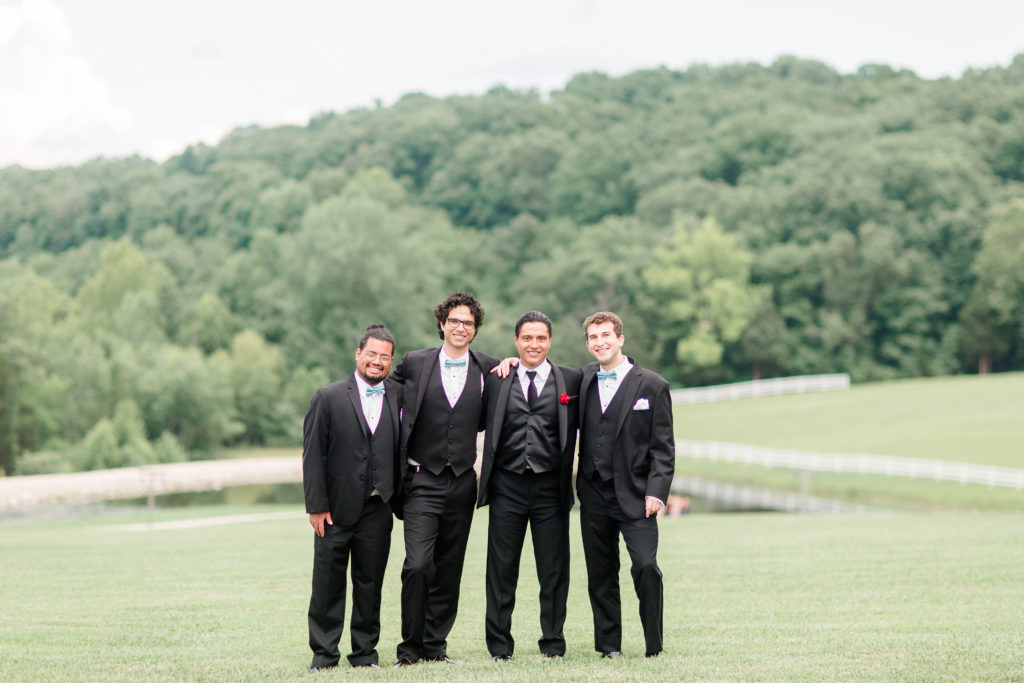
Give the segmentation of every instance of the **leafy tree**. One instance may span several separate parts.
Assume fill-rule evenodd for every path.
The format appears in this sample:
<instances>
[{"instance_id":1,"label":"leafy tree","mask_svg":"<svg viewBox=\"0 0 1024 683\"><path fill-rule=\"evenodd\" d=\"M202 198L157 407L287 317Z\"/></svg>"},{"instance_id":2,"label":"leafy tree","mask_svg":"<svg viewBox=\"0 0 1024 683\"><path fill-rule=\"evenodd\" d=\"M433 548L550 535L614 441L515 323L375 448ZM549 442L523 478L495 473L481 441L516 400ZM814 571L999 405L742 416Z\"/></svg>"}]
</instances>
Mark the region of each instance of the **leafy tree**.
<instances>
[{"instance_id":1,"label":"leafy tree","mask_svg":"<svg viewBox=\"0 0 1024 683\"><path fill-rule=\"evenodd\" d=\"M152 272L146 259L139 248L125 238L104 248L99 271L83 284L76 297L76 302L87 329L97 330L111 325L115 314L120 309L124 297L130 293L148 291L155 296L159 295L160 282Z\"/></svg>"},{"instance_id":2,"label":"leafy tree","mask_svg":"<svg viewBox=\"0 0 1024 683\"><path fill-rule=\"evenodd\" d=\"M200 298L183 330L182 341L197 346L205 353L210 354L217 350L225 348L229 345L234 335L236 326L229 309L217 296L207 292Z\"/></svg>"},{"instance_id":3,"label":"leafy tree","mask_svg":"<svg viewBox=\"0 0 1024 683\"><path fill-rule=\"evenodd\" d=\"M49 353L63 352L52 345L55 329L67 310L67 302L50 282L32 273L19 272L5 277L0 288L0 469L9 474L16 470L16 459L22 452L43 446L47 438L58 433L66 403L67 381L49 368Z\"/></svg>"},{"instance_id":4,"label":"leafy tree","mask_svg":"<svg viewBox=\"0 0 1024 683\"><path fill-rule=\"evenodd\" d=\"M668 367L678 364L679 375L692 377L716 371L722 362L725 344L738 340L765 292L749 284L750 256L738 248L735 237L726 235L717 221L708 217L698 227L677 224L671 246L656 248L652 265L642 273L648 298L643 305L651 323L652 342L659 348Z\"/></svg>"},{"instance_id":5,"label":"leafy tree","mask_svg":"<svg viewBox=\"0 0 1024 683\"><path fill-rule=\"evenodd\" d=\"M984 235L984 243L973 266L977 281L963 315L965 326L964 350L968 355L977 356L979 372L987 372L1006 360L1006 355L1012 352L1020 353L1024 347L1024 200L1017 199L997 208L993 213L992 220Z\"/></svg>"},{"instance_id":6,"label":"leafy tree","mask_svg":"<svg viewBox=\"0 0 1024 683\"><path fill-rule=\"evenodd\" d=\"M237 420L230 380L227 369L216 357L205 359L197 349L188 349L167 345L155 351L153 356L144 360L131 370L137 374L132 381L138 404L144 416L147 435L152 437L166 431L171 432L188 451L206 451L224 444L242 432L243 427Z\"/></svg>"},{"instance_id":7,"label":"leafy tree","mask_svg":"<svg viewBox=\"0 0 1024 683\"><path fill-rule=\"evenodd\" d=\"M393 196L393 180L367 175L357 176L341 197L330 199L308 211L296 239L288 244L282 260L303 265L288 272L287 296L294 302L296 327L287 331L283 344L287 358L306 358L306 364L326 368L333 378L348 373L354 366L353 351L367 324L379 320L385 322L397 337L400 348L415 348L436 339L431 311L447 268L444 246L459 241L449 221L440 213L411 207L391 208L387 203Z\"/></svg>"},{"instance_id":8,"label":"leafy tree","mask_svg":"<svg viewBox=\"0 0 1024 683\"><path fill-rule=\"evenodd\" d=\"M262 444L280 435L288 429L283 423L283 418L290 418L294 415L281 409L280 405L285 375L284 360L278 348L270 345L257 333L251 330L245 330L234 337L231 343L230 354L224 354L218 359L226 368L233 392L235 408L243 429L239 437L247 443Z\"/></svg>"}]
</instances>

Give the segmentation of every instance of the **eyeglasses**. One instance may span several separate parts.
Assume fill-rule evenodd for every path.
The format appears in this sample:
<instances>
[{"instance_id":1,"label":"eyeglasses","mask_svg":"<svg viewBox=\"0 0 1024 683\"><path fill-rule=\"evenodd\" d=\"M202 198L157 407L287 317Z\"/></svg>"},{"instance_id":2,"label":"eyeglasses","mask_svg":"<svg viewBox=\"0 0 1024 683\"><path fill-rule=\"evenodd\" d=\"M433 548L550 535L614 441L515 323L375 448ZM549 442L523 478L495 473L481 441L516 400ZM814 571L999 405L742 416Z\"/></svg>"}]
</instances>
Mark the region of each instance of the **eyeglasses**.
<instances>
[{"instance_id":1,"label":"eyeglasses","mask_svg":"<svg viewBox=\"0 0 1024 683\"><path fill-rule=\"evenodd\" d=\"M378 359L383 363L387 363L391 362L394 358L390 355L384 354L378 354L372 351L362 351L361 353L362 357L370 361Z\"/></svg>"},{"instance_id":2,"label":"eyeglasses","mask_svg":"<svg viewBox=\"0 0 1024 683\"><path fill-rule=\"evenodd\" d=\"M446 318L446 325L453 330L461 326L467 331L471 331L475 329L476 325L475 321L469 320L462 320L451 318Z\"/></svg>"}]
</instances>

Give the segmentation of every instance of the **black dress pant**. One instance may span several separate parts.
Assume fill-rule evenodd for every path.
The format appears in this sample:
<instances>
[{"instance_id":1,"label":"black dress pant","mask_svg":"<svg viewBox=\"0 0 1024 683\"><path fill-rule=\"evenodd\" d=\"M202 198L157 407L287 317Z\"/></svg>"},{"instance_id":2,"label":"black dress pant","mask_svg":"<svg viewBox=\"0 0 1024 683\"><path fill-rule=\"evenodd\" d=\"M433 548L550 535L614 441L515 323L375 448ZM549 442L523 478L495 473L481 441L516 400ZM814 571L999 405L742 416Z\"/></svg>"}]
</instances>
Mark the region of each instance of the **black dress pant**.
<instances>
[{"instance_id":1,"label":"black dress pant","mask_svg":"<svg viewBox=\"0 0 1024 683\"><path fill-rule=\"evenodd\" d=\"M634 519L627 517L621 509L612 482L604 482L595 474L590 480L581 472L576 479L581 509L580 522L588 576L588 590L594 618L595 649L600 652L621 651L621 608L619 586L619 550L618 537L621 532L632 563L631 572L635 590L639 600L639 613L644 632L647 655L662 651L663 629L663 586L662 573L656 562L658 535L656 516Z\"/></svg>"},{"instance_id":2,"label":"black dress pant","mask_svg":"<svg viewBox=\"0 0 1024 683\"><path fill-rule=\"evenodd\" d=\"M529 471L520 475L500 468L494 472L490 481L489 525L486 576L486 607L485 628L487 648L492 656L513 655L514 647L511 626L522 551L527 524L530 525L540 592L539 596L541 637L538 642L540 651L545 654L564 655L566 647L563 631L566 615L569 580L569 514L561 506L560 476L558 472L535 474Z\"/></svg>"},{"instance_id":3,"label":"black dress pant","mask_svg":"<svg viewBox=\"0 0 1024 683\"><path fill-rule=\"evenodd\" d=\"M406 555L402 570L402 641L397 648L397 659L410 662L447 656L446 639L456 620L460 592L461 578L477 493L475 470L470 469L457 477L450 467L445 467L438 476L425 469L410 469L405 480L406 497L403 508L405 546Z\"/></svg>"},{"instance_id":4,"label":"black dress pant","mask_svg":"<svg viewBox=\"0 0 1024 683\"><path fill-rule=\"evenodd\" d=\"M352 666L378 663L378 654L375 648L380 636L380 609L383 581L390 549L390 539L393 522L391 507L378 496L371 496L365 503L360 517L354 525L325 525L325 537L314 536L314 560L311 598L308 613L309 644L313 652L311 667L327 667L337 665L340 659L338 645L343 632L346 607L347 568L351 557L352 597L352 612L350 630L352 652L347 657Z\"/></svg>"}]
</instances>

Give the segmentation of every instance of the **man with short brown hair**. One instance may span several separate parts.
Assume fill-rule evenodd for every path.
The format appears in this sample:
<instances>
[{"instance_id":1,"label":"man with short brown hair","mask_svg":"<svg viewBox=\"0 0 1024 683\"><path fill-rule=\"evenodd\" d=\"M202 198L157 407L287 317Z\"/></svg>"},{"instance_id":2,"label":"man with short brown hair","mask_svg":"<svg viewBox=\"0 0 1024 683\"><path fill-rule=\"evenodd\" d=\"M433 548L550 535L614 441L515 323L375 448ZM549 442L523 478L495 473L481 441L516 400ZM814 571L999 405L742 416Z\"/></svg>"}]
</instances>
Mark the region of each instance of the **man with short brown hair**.
<instances>
[{"instance_id":1,"label":"man with short brown hair","mask_svg":"<svg viewBox=\"0 0 1024 683\"><path fill-rule=\"evenodd\" d=\"M660 375L641 367L621 352L625 341L621 319L612 312L596 312L583 323L587 348L597 361L584 366L580 394L580 445L577 489L581 507L581 528L588 575L588 590L594 618L595 649L610 659L621 655L621 609L619 587L619 533L624 537L632 564L631 572L639 606L648 657L660 656L663 649L663 580L656 558L658 541L657 514L667 499L674 471L675 456L672 407L668 384Z\"/></svg>"}]
</instances>

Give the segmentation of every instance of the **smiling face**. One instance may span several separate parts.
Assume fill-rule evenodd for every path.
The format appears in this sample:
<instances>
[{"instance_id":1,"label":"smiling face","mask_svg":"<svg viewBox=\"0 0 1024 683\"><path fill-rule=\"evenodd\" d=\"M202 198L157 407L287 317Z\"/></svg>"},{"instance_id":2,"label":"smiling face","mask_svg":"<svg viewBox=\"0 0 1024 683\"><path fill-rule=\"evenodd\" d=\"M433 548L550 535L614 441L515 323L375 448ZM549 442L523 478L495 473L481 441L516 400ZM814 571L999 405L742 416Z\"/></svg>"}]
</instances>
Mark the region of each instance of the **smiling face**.
<instances>
[{"instance_id":1,"label":"smiling face","mask_svg":"<svg viewBox=\"0 0 1024 683\"><path fill-rule=\"evenodd\" d=\"M389 374L393 360L393 345L389 342L373 338L368 338L363 349L357 349L355 356L357 365L356 370L359 376L371 386L379 383Z\"/></svg>"},{"instance_id":2,"label":"smiling face","mask_svg":"<svg viewBox=\"0 0 1024 683\"><path fill-rule=\"evenodd\" d=\"M539 322L527 322L522 324L518 334L514 338L521 364L528 369L535 369L545 361L551 346L551 336L545 323Z\"/></svg>"},{"instance_id":3,"label":"smiling face","mask_svg":"<svg viewBox=\"0 0 1024 683\"><path fill-rule=\"evenodd\" d=\"M618 366L623 361L622 349L624 342L624 336L615 334L614 325L611 321L589 325L586 330L586 341L588 350L601 365L604 370L609 370Z\"/></svg>"},{"instance_id":4,"label":"smiling face","mask_svg":"<svg viewBox=\"0 0 1024 683\"><path fill-rule=\"evenodd\" d=\"M468 306L463 305L452 308L448 313L446 319L442 324L445 353L452 358L459 358L466 352L476 333L475 319L472 312Z\"/></svg>"}]
</instances>

